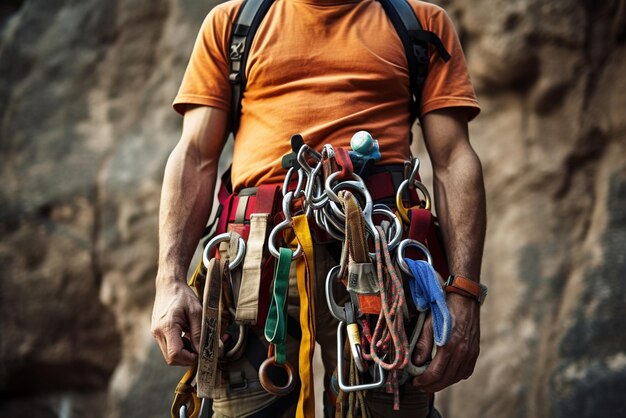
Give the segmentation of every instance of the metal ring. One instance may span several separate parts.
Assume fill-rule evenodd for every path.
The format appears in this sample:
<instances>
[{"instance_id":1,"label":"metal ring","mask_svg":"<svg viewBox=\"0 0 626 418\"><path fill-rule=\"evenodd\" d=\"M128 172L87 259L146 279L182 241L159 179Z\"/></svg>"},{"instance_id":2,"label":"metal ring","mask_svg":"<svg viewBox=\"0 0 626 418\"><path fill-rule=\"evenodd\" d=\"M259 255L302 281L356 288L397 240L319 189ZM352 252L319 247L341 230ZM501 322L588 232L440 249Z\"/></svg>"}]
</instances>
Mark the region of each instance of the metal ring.
<instances>
[{"instance_id":1,"label":"metal ring","mask_svg":"<svg viewBox=\"0 0 626 418\"><path fill-rule=\"evenodd\" d=\"M275 226L270 233L268 240L268 247L270 254L276 258L280 258L280 253L277 248L274 242L277 238L278 233L286 229L291 227L291 223L286 220ZM299 242L297 247L292 256L292 260L294 260L302 255L303 251Z\"/></svg>"},{"instance_id":2,"label":"metal ring","mask_svg":"<svg viewBox=\"0 0 626 418\"><path fill-rule=\"evenodd\" d=\"M399 187L396 194L396 209L402 220L406 223L410 223L410 220L408 216L408 209L404 205L402 198L404 191L410 184L410 180L404 180ZM424 194L425 204L423 209L430 210L431 206L431 198L426 186L422 183L416 180L414 180L412 184L416 188L420 190ZM421 208L423 207L418 205L410 208L410 209Z\"/></svg>"},{"instance_id":3,"label":"metal ring","mask_svg":"<svg viewBox=\"0 0 626 418\"><path fill-rule=\"evenodd\" d=\"M428 263L432 265L432 257L428 249L425 245L418 241L410 239L404 239L400 244L398 248L397 255L397 261L402 271L408 275L412 274L404 258L404 253L407 247L411 246L420 249L426 257Z\"/></svg>"},{"instance_id":4,"label":"metal ring","mask_svg":"<svg viewBox=\"0 0 626 418\"><path fill-rule=\"evenodd\" d=\"M247 329L245 325L239 325L239 334L238 339L235 345L232 349L224 353L225 358L231 358L237 355L243 347L246 341L246 337ZM234 318L234 313L233 316Z\"/></svg>"},{"instance_id":5,"label":"metal ring","mask_svg":"<svg viewBox=\"0 0 626 418\"><path fill-rule=\"evenodd\" d=\"M327 177L324 183L324 189L327 196L333 201L340 204L339 198L334 190L336 185L331 185L335 180L341 173L341 170L333 173ZM350 184L354 183L353 187L354 187L360 191L365 195L369 193L362 178L356 174L352 172L351 180L345 180L337 184L346 183Z\"/></svg>"},{"instance_id":6,"label":"metal ring","mask_svg":"<svg viewBox=\"0 0 626 418\"><path fill-rule=\"evenodd\" d=\"M271 356L264 360L259 369L259 380L262 386L268 393L279 396L284 396L288 394L293 390L295 386L294 371L289 362L285 362L285 364L280 364L276 363L275 356ZM276 386L270 379L268 373L268 369L273 366L279 367L286 370L288 380L286 386Z\"/></svg>"},{"instance_id":7,"label":"metal ring","mask_svg":"<svg viewBox=\"0 0 626 418\"><path fill-rule=\"evenodd\" d=\"M231 239L231 233L223 233L212 238L207 244L204 249L202 258L204 266L208 269L210 261L210 254L212 249L217 245L223 242L229 242ZM238 244L237 253L234 259L229 262L229 270L231 271L238 267L241 262L243 261L246 249L246 243L244 239L240 236L238 236Z\"/></svg>"},{"instance_id":8,"label":"metal ring","mask_svg":"<svg viewBox=\"0 0 626 418\"><path fill-rule=\"evenodd\" d=\"M393 227L388 230L394 233L391 239L387 239L389 251L391 252L398 246L401 241L402 237L402 224L399 218L395 215L393 211L386 206L382 204L376 204L373 208L372 215L381 215L386 216L389 220L393 222Z\"/></svg>"}]
</instances>

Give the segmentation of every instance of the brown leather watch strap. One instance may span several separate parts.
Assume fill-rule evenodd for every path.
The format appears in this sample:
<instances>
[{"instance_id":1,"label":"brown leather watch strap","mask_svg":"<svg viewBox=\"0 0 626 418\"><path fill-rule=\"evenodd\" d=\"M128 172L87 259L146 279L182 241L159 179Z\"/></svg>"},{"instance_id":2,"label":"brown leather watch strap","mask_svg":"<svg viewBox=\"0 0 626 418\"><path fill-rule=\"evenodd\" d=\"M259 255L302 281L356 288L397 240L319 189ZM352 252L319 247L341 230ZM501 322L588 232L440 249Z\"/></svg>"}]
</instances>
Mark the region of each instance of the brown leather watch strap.
<instances>
[{"instance_id":1,"label":"brown leather watch strap","mask_svg":"<svg viewBox=\"0 0 626 418\"><path fill-rule=\"evenodd\" d=\"M448 278L444 286L445 293L456 293L476 300L482 305L487 294L487 287L484 285L471 280L462 276L451 275Z\"/></svg>"}]
</instances>

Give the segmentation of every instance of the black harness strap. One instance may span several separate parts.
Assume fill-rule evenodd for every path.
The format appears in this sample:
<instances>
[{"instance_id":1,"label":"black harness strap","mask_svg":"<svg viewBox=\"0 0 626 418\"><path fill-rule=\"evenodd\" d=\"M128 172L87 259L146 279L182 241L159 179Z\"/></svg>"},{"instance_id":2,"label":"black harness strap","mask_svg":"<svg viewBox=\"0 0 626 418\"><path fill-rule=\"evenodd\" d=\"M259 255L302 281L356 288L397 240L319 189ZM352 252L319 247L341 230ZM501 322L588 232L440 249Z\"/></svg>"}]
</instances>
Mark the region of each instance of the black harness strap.
<instances>
[{"instance_id":1,"label":"black harness strap","mask_svg":"<svg viewBox=\"0 0 626 418\"><path fill-rule=\"evenodd\" d=\"M411 123L419 116L422 92L428 70L429 60L428 45L433 43L442 59L447 62L451 57L435 33L424 31L413 9L407 0L379 0L402 42L407 59L410 79L410 89L411 99L410 107Z\"/></svg>"},{"instance_id":2,"label":"black harness strap","mask_svg":"<svg viewBox=\"0 0 626 418\"><path fill-rule=\"evenodd\" d=\"M232 89L231 120L232 132L235 133L239 126L239 121L241 110L241 99L246 87L245 69L252 41L261 22L269 9L273 3L273 0L245 0L242 5L237 16L231 39L229 56L230 58L230 71L229 78Z\"/></svg>"}]
</instances>

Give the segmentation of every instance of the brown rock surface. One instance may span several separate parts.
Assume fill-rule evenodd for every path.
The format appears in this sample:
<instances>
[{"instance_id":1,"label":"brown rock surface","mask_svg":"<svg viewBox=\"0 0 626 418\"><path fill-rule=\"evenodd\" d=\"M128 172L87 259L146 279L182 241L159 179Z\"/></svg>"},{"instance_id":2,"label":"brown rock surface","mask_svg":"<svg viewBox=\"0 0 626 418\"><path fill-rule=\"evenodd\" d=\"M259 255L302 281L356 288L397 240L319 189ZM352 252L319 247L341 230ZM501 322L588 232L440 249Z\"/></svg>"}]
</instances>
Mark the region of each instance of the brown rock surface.
<instances>
[{"instance_id":1,"label":"brown rock surface","mask_svg":"<svg viewBox=\"0 0 626 418\"><path fill-rule=\"evenodd\" d=\"M182 370L166 368L148 331L157 245L156 217L162 170L169 151L179 136L180 119L169 109L199 25L212 3L187 0L28 0L5 0L0 7L0 321L0 416L73 417L167 417L171 393ZM626 145L626 1L616 0L601 2L565 0L476 0L472 2L440 1L458 25L484 113L471 125L471 138L484 164L488 196L489 226L483 276L491 291L483 310L482 353L473 378L438 395L438 402L446 417L593 417L626 415L623 396L626 391Z\"/></svg>"}]
</instances>

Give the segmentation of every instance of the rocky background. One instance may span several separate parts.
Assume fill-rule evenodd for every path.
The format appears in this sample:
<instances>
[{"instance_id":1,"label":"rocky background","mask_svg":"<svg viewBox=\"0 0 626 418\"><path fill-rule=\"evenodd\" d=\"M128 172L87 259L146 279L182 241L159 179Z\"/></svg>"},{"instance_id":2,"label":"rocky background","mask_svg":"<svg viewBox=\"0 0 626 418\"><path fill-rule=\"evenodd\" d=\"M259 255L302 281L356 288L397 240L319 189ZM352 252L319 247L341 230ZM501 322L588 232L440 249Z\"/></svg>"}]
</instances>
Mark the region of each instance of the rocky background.
<instances>
[{"instance_id":1,"label":"rocky background","mask_svg":"<svg viewBox=\"0 0 626 418\"><path fill-rule=\"evenodd\" d=\"M213 1L183 0L3 0L0 4L0 403L0 417L167 417L172 391L183 370L165 367L149 330L157 241L157 211L161 178L167 155L178 139L181 121L170 109L197 30ZM626 0L550 0L441 0L459 29L484 113L471 126L471 138L483 162L488 194L489 226L483 276L491 294L482 310L483 329L482 354L473 378L438 395L438 405L447 417L626 417L626 110Z\"/></svg>"}]
</instances>

